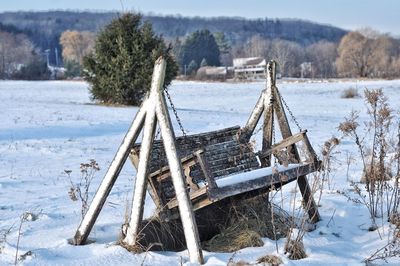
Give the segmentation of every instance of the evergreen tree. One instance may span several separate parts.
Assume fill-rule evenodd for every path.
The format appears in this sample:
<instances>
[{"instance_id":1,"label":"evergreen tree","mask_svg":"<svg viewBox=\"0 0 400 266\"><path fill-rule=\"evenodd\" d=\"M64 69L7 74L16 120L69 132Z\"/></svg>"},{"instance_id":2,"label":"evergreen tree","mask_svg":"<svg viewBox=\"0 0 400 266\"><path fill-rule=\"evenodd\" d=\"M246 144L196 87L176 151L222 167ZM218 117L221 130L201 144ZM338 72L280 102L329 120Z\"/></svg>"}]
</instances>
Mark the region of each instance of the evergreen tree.
<instances>
[{"instance_id":1,"label":"evergreen tree","mask_svg":"<svg viewBox=\"0 0 400 266\"><path fill-rule=\"evenodd\" d=\"M187 38L185 42L183 47L182 64L185 65L189 65L193 60L198 67L204 57L209 66L220 66L220 59L219 61L220 52L218 46L213 36L208 29L195 32Z\"/></svg>"},{"instance_id":2,"label":"evergreen tree","mask_svg":"<svg viewBox=\"0 0 400 266\"><path fill-rule=\"evenodd\" d=\"M193 59L189 64L187 68L187 74L191 75L192 74L198 69L198 65L197 64Z\"/></svg>"},{"instance_id":3,"label":"evergreen tree","mask_svg":"<svg viewBox=\"0 0 400 266\"><path fill-rule=\"evenodd\" d=\"M228 40L226 38L225 34L222 32L217 32L213 34L216 42L220 51L221 54L225 54L229 53L231 49L231 45L230 45Z\"/></svg>"},{"instance_id":4,"label":"evergreen tree","mask_svg":"<svg viewBox=\"0 0 400 266\"><path fill-rule=\"evenodd\" d=\"M176 61L180 67L181 69L182 67L182 63L183 49L183 45L181 40L177 37L174 42L173 45L172 52L174 56ZM182 68L181 71L182 73Z\"/></svg>"},{"instance_id":5,"label":"evergreen tree","mask_svg":"<svg viewBox=\"0 0 400 266\"><path fill-rule=\"evenodd\" d=\"M209 65L208 64L205 58L203 58L200 64L200 67L204 67Z\"/></svg>"},{"instance_id":6,"label":"evergreen tree","mask_svg":"<svg viewBox=\"0 0 400 266\"><path fill-rule=\"evenodd\" d=\"M82 72L82 67L77 61L71 60L70 61L66 61L64 62L64 66L66 70L65 71L65 77L69 78L80 77Z\"/></svg>"},{"instance_id":7,"label":"evergreen tree","mask_svg":"<svg viewBox=\"0 0 400 266\"><path fill-rule=\"evenodd\" d=\"M21 80L48 80L50 77L51 73L48 68L47 66L47 62L42 59L39 55L34 54L29 63L21 68L20 70L13 74L12 78L14 79Z\"/></svg>"},{"instance_id":8,"label":"evergreen tree","mask_svg":"<svg viewBox=\"0 0 400 266\"><path fill-rule=\"evenodd\" d=\"M141 22L142 16L138 14L127 13L114 20L108 25L98 34L95 45L94 52L84 58L84 67L83 76L91 85L90 89L93 99L108 103L135 105L139 105L143 99L145 94L150 88L153 69L156 59L163 55L167 62L167 69L165 79L164 86L168 86L177 73L177 64L170 53L171 47L167 48L162 38L154 34L151 24Z\"/></svg>"}]
</instances>

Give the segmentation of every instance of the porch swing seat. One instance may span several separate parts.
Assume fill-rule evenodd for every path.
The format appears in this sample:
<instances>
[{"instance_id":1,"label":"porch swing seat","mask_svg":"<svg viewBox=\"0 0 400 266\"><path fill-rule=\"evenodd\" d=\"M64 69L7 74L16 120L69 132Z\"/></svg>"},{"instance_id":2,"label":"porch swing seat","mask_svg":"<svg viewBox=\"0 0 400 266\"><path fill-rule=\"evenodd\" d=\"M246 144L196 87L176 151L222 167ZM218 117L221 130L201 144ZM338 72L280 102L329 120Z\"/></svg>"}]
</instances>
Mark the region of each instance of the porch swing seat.
<instances>
[{"instance_id":1,"label":"porch swing seat","mask_svg":"<svg viewBox=\"0 0 400 266\"><path fill-rule=\"evenodd\" d=\"M176 148L183 167L189 194L194 211L198 210L220 200L250 192L255 196L266 192L272 187L277 188L298 178L316 171L319 166L319 162L312 151L308 152L308 157L302 162L292 160L286 162L282 161L273 166L262 166L260 162L264 158L276 154L287 153L293 146L303 141L306 147L308 142L306 131L301 132L272 145L269 150L262 152L255 152L250 143L241 143L240 138L241 128L236 126L219 130L176 138ZM178 217L178 204L162 142L158 140L153 145L149 164L148 190L160 213L167 213L168 218ZM130 153L130 159L137 168L141 144L135 144Z\"/></svg>"}]
</instances>

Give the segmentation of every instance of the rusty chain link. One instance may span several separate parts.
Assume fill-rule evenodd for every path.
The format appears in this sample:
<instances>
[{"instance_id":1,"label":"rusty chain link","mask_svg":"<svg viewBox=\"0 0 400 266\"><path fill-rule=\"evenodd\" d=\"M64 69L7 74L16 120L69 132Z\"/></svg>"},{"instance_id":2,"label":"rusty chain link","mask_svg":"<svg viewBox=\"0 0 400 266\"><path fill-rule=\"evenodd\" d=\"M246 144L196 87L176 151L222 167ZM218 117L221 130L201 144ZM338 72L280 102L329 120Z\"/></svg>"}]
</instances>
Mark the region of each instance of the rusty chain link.
<instances>
[{"instance_id":1,"label":"rusty chain link","mask_svg":"<svg viewBox=\"0 0 400 266\"><path fill-rule=\"evenodd\" d=\"M182 133L182 136L186 139L187 136L182 124L181 120L178 114L175 106L172 101L171 97L167 88L164 88L164 91L167 97L174 114L176 120L179 126Z\"/></svg>"}]
</instances>

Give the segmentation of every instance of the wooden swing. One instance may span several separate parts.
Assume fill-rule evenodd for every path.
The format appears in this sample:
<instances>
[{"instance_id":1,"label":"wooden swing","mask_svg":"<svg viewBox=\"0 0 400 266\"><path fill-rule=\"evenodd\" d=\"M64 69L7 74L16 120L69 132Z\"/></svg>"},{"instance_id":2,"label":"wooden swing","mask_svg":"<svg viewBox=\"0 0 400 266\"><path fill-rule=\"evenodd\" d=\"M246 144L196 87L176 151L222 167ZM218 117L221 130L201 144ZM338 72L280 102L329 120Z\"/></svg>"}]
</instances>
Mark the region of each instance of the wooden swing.
<instances>
[{"instance_id":1,"label":"wooden swing","mask_svg":"<svg viewBox=\"0 0 400 266\"><path fill-rule=\"evenodd\" d=\"M124 163L129 156L137 171L132 207L129 224L124 230L124 244L135 245L141 226L144 204L145 192L147 188L157 207L159 217L164 221L180 218L191 262L204 263L195 216L195 212L225 199L246 194L252 197L267 193L271 187L277 188L292 181L297 180L311 222L317 222L320 218L305 175L318 171L320 163L309 141L305 131L292 135L279 92L275 84L275 72L276 64L273 60L267 64L267 84L248 120L244 127L235 126L216 131L187 136L175 137L165 99L162 91L166 66L165 60L161 58L155 62L151 91L144 101L107 172L95 196L74 237L76 245L84 244ZM264 115L262 151L255 152L249 141L263 113ZM283 140L273 144L274 124L274 116L276 116ZM157 121L161 132L162 139L154 141ZM297 145L302 142L306 152L305 156L300 156ZM143 127L142 143L134 144ZM277 164L271 165L272 158L276 160Z\"/></svg>"}]
</instances>

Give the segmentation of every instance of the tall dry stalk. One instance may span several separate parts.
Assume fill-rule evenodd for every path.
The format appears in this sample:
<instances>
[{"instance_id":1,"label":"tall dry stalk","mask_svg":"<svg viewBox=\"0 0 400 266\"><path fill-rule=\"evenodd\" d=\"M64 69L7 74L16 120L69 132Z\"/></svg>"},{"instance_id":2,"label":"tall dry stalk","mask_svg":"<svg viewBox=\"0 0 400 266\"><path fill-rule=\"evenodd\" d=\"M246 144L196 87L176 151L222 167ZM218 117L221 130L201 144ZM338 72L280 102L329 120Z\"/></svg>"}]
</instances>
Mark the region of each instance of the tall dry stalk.
<instances>
[{"instance_id":1,"label":"tall dry stalk","mask_svg":"<svg viewBox=\"0 0 400 266\"><path fill-rule=\"evenodd\" d=\"M71 185L70 189L68 193L69 196L72 201L76 201L79 199L81 203L81 213L82 219L86 213L89 206L89 191L91 183L94 178L96 173L100 170L98 163L92 158L89 163L80 163L80 171L81 175L78 183L74 183L71 177L72 170L64 170L68 177Z\"/></svg>"},{"instance_id":2,"label":"tall dry stalk","mask_svg":"<svg viewBox=\"0 0 400 266\"><path fill-rule=\"evenodd\" d=\"M296 207L297 185L292 202L293 222L288 232L285 247L285 253L289 253L289 259L300 259L306 257L303 244L303 239L306 232L310 231L310 226L308 214L308 210L312 207L310 200L306 205L303 201L304 212L295 214ZM329 180L332 169L332 160L335 154L335 149L339 144L339 140L333 136L332 138L325 142L323 147L322 154L321 169L314 174L310 189L312 197L319 195L316 204L318 206L321 200L324 187ZM297 228L296 235L294 235L294 228Z\"/></svg>"},{"instance_id":3,"label":"tall dry stalk","mask_svg":"<svg viewBox=\"0 0 400 266\"><path fill-rule=\"evenodd\" d=\"M381 89L371 90L366 89L364 92L364 97L367 107L367 112L369 116L369 120L365 124L364 131L368 133L362 139L357 131L360 125L358 121L359 119L358 112L352 111L350 115L345 121L340 124L338 129L346 136L353 138L359 152L359 155L363 165L363 173L365 182L365 186L368 196L367 201L363 201L367 207L374 227L376 226L376 218L384 216L385 200L385 194L387 199L391 197L386 193L391 185L387 182L390 178L390 168L387 162L389 147L389 141L390 131L392 124L393 113L388 103L388 100ZM356 192L362 197L363 192L355 185ZM371 152L367 155L367 150Z\"/></svg>"}]
</instances>

